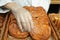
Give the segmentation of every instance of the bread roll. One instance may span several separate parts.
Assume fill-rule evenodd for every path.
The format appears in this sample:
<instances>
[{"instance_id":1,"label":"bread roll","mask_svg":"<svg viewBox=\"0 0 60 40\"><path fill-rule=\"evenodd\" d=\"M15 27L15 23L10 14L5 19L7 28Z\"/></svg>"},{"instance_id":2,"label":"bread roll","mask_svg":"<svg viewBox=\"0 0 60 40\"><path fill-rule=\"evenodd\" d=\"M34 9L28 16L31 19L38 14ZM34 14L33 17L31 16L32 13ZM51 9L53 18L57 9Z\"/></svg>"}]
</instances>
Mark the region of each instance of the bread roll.
<instances>
[{"instance_id":1,"label":"bread roll","mask_svg":"<svg viewBox=\"0 0 60 40\"><path fill-rule=\"evenodd\" d=\"M23 7L25 8L31 13L34 24L32 31L30 33L31 37L35 40L48 40L49 36L50 38L51 33L51 29L49 23L48 17L45 11L42 7L35 7L37 8L33 7Z\"/></svg>"},{"instance_id":2,"label":"bread roll","mask_svg":"<svg viewBox=\"0 0 60 40\"><path fill-rule=\"evenodd\" d=\"M17 38L21 38L22 39L27 37L28 36L28 32L21 32L19 28L18 27L17 22L13 14L10 14L9 21L9 34L14 37Z\"/></svg>"}]
</instances>

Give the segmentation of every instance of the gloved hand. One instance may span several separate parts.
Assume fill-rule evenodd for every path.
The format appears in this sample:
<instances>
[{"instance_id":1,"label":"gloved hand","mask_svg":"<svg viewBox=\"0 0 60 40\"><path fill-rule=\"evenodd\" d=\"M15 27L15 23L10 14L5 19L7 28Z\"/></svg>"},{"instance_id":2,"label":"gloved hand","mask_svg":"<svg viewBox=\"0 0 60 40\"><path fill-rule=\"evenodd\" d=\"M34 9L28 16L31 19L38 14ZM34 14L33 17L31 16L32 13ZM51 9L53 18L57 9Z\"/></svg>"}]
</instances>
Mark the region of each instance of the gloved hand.
<instances>
[{"instance_id":1,"label":"gloved hand","mask_svg":"<svg viewBox=\"0 0 60 40\"><path fill-rule=\"evenodd\" d=\"M33 26L32 17L31 14L27 10L16 4L16 3L9 3L5 5L5 7L13 11L12 11L14 15L17 20L19 27L23 33L24 30L30 32L31 31L31 28ZM25 29L23 30L23 29Z\"/></svg>"}]
</instances>

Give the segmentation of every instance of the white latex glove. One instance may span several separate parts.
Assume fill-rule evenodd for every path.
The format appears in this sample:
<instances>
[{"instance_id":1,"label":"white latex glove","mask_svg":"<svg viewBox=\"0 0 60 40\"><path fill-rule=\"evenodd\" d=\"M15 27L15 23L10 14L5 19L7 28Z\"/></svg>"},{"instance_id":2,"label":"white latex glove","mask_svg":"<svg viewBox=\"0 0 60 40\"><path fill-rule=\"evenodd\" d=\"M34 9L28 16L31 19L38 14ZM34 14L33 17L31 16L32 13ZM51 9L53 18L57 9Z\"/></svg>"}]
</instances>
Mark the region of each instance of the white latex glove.
<instances>
[{"instance_id":1,"label":"white latex glove","mask_svg":"<svg viewBox=\"0 0 60 40\"><path fill-rule=\"evenodd\" d=\"M30 32L31 30L32 24L33 24L31 15L28 11L23 8L19 6L15 3L9 3L6 5L4 6L8 8L11 10L12 10L12 11L14 15L17 20L19 27L21 30L22 31L24 31L25 30L26 31ZM25 29L23 30L23 27Z\"/></svg>"}]
</instances>

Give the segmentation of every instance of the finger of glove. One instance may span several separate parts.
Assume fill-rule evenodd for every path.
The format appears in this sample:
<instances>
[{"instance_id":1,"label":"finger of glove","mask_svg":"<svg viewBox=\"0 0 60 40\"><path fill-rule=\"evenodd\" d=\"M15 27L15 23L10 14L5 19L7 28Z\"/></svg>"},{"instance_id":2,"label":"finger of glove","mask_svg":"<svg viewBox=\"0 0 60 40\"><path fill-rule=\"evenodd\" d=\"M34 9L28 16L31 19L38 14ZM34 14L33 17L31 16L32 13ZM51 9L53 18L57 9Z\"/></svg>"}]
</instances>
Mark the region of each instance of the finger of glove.
<instances>
[{"instance_id":1,"label":"finger of glove","mask_svg":"<svg viewBox=\"0 0 60 40\"><path fill-rule=\"evenodd\" d=\"M30 13L25 9L23 10L27 13L24 13L27 15L30 25L30 30L33 29L33 25L34 27L32 17L31 13Z\"/></svg>"},{"instance_id":2,"label":"finger of glove","mask_svg":"<svg viewBox=\"0 0 60 40\"><path fill-rule=\"evenodd\" d=\"M26 32L27 30L27 25L25 20L24 17L23 13L20 13L20 17L22 26L23 27Z\"/></svg>"},{"instance_id":3,"label":"finger of glove","mask_svg":"<svg viewBox=\"0 0 60 40\"><path fill-rule=\"evenodd\" d=\"M27 13L24 13L25 18L24 16L24 18L26 22L27 28L28 30L26 31L30 32L31 30L31 26L29 20L28 16L29 17L28 15L30 14L27 15Z\"/></svg>"},{"instance_id":4,"label":"finger of glove","mask_svg":"<svg viewBox=\"0 0 60 40\"><path fill-rule=\"evenodd\" d=\"M17 21L19 28L22 32L24 31L22 27L20 17L18 16L20 16L17 12L13 11L13 13Z\"/></svg>"},{"instance_id":5,"label":"finger of glove","mask_svg":"<svg viewBox=\"0 0 60 40\"><path fill-rule=\"evenodd\" d=\"M28 19L30 23L31 31L34 27L32 17L32 16L28 11L27 13Z\"/></svg>"},{"instance_id":6,"label":"finger of glove","mask_svg":"<svg viewBox=\"0 0 60 40\"><path fill-rule=\"evenodd\" d=\"M28 18L30 26L28 30L30 31L29 32L34 28L33 25L34 27L33 23L32 18L31 12L30 14L27 10L26 13L25 13ZM30 29L31 30L29 30L29 29Z\"/></svg>"},{"instance_id":7,"label":"finger of glove","mask_svg":"<svg viewBox=\"0 0 60 40\"><path fill-rule=\"evenodd\" d=\"M21 8L21 10L20 14L21 12L23 16L26 23L26 27L28 32L32 31L31 30L30 21L29 23L28 17L30 16L26 16L31 14L27 14L28 12L28 11L23 8L23 12Z\"/></svg>"}]
</instances>

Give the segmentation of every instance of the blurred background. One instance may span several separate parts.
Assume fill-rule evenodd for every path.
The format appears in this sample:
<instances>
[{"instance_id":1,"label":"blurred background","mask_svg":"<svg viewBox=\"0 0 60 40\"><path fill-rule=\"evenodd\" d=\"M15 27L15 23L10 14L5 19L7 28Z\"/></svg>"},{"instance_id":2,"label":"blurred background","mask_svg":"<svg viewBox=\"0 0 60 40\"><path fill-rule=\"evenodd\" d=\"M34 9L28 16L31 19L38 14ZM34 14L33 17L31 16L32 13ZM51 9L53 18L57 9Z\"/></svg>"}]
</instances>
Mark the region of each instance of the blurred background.
<instances>
[{"instance_id":1,"label":"blurred background","mask_svg":"<svg viewBox=\"0 0 60 40\"><path fill-rule=\"evenodd\" d=\"M50 8L49 9L48 13L60 13L60 0L51 0Z\"/></svg>"}]
</instances>

